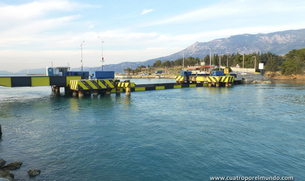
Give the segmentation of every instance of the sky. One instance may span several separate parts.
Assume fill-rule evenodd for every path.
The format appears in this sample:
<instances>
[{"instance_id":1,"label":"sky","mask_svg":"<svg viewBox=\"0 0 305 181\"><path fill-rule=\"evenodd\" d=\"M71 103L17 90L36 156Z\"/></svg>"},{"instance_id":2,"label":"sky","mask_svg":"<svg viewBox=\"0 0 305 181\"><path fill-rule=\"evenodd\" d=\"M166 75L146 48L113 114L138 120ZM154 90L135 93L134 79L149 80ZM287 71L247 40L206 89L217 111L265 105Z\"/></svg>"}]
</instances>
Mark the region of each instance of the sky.
<instances>
[{"instance_id":1,"label":"sky","mask_svg":"<svg viewBox=\"0 0 305 181\"><path fill-rule=\"evenodd\" d=\"M84 1L76 0L0 0L0 70L15 72L26 69L33 69L51 66L69 66L73 68L81 67L82 62L84 67L96 67L101 66L101 57L104 56L104 64L116 64L122 62L130 62L143 61L169 55L182 50L196 42L207 42L212 40L240 34L254 34L305 28L305 0L174 0L112 0L88 0Z\"/></svg>"}]
</instances>

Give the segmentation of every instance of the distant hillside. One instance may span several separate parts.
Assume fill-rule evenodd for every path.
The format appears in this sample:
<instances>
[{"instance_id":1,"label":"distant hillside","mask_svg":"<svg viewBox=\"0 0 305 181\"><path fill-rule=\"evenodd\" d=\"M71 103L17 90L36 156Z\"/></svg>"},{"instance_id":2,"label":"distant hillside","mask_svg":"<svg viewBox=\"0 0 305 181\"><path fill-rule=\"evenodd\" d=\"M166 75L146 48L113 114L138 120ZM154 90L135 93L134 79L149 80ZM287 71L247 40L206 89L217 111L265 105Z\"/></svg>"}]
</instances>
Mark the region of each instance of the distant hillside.
<instances>
[{"instance_id":1,"label":"distant hillside","mask_svg":"<svg viewBox=\"0 0 305 181\"><path fill-rule=\"evenodd\" d=\"M0 71L0 75L12 75L12 73L7 71Z\"/></svg>"},{"instance_id":2,"label":"distant hillside","mask_svg":"<svg viewBox=\"0 0 305 181\"><path fill-rule=\"evenodd\" d=\"M271 52L279 55L283 55L287 53L293 49L298 49L305 48L305 29L301 29L299 30L290 30L284 31L265 34L247 34L231 36L227 38L216 39L208 42L197 42L191 45L185 49L178 52L174 54L168 56L151 59L143 62L125 62L113 65L106 65L105 68L107 70L114 70L117 72L123 72L123 69L129 68L135 68L141 65L148 66L146 65L151 65L157 60L164 60L173 61L182 58L184 52L184 57L188 57L191 56L195 58L197 57L201 59L210 54L210 48L212 54L217 54L219 55L237 53L243 54L243 53L247 54L255 52Z\"/></svg>"},{"instance_id":3,"label":"distant hillside","mask_svg":"<svg viewBox=\"0 0 305 181\"><path fill-rule=\"evenodd\" d=\"M197 42L185 49L181 51L171 55L154 59L149 60L147 61L156 60L175 60L181 58L183 53L185 57L191 56L195 58L198 57L201 59L210 53L209 47L211 49L211 53L220 55L225 54L230 54L239 52L241 54L247 54L255 52L271 52L279 55L283 55L289 52L290 50L295 49L305 48L305 29L301 29L299 30L291 30L266 34L256 34L254 35L248 34L231 36L227 38L218 39L207 42Z\"/></svg>"}]
</instances>

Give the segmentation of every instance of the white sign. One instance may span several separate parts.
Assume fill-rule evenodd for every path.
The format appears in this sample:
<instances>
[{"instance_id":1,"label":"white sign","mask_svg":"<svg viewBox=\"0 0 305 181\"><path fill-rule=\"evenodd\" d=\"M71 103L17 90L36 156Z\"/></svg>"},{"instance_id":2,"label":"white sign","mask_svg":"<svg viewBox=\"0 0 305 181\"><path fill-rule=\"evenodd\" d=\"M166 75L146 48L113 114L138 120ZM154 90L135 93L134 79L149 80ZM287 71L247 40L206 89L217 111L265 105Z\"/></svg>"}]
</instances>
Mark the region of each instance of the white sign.
<instances>
[{"instance_id":1,"label":"white sign","mask_svg":"<svg viewBox=\"0 0 305 181\"><path fill-rule=\"evenodd\" d=\"M259 63L259 68L260 70L264 69L264 63Z\"/></svg>"}]
</instances>

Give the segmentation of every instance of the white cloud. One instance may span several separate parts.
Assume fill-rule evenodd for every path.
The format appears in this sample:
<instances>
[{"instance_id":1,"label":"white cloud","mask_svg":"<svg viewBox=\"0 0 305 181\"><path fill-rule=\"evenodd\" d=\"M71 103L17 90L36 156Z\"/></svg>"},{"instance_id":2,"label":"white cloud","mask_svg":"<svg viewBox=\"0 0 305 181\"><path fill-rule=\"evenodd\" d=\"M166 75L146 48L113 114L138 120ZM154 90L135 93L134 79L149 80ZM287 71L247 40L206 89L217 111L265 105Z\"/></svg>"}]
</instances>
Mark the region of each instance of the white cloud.
<instances>
[{"instance_id":1,"label":"white cloud","mask_svg":"<svg viewBox=\"0 0 305 181\"><path fill-rule=\"evenodd\" d=\"M153 9L144 9L141 14L142 15L149 13L153 11Z\"/></svg>"},{"instance_id":2,"label":"white cloud","mask_svg":"<svg viewBox=\"0 0 305 181\"><path fill-rule=\"evenodd\" d=\"M266 33L283 30L304 28L304 26L299 20L289 19L289 21L284 21L281 17L281 24L274 24L272 20L266 24L260 24L261 17L268 19L269 12L270 15L289 14L297 14L302 17L305 3L292 0L288 2L284 1L272 0L263 3L259 0L255 1L242 0L224 1L214 5L149 23L145 26L150 26L146 32L144 27L132 26L124 28L119 25L115 26L110 29L105 26L102 31L97 31L100 25L98 21L91 20L77 21L76 20L87 18L80 15L81 11L73 11L78 8L84 8L79 4L73 3L67 0L59 0L49 1L43 0L17 6L0 5L0 54L1 70L20 70L26 68L38 68L49 66L51 61L58 66L70 64L73 68L80 66L80 44L85 39L84 50L84 66L99 66L101 53L101 40L97 38L99 36L103 38L104 44L104 53L106 64L113 64L126 61L144 61L152 58L156 58L178 52L197 41L202 42L210 41L214 39L225 38L234 35L249 33L253 34L260 33ZM257 23L247 24L245 22L259 16ZM258 11L262 3L269 11ZM142 15L152 12L154 9L144 9ZM179 23L190 23L181 28ZM176 23L179 27L173 27ZM62 27L65 31L60 31Z\"/></svg>"},{"instance_id":3,"label":"white cloud","mask_svg":"<svg viewBox=\"0 0 305 181\"><path fill-rule=\"evenodd\" d=\"M220 21L225 19L231 21L235 19L240 19L240 18L256 16L257 17L261 17L262 19L266 18L266 14L280 13L281 16L283 12L287 13L291 12L292 14L296 14L296 12L301 12L305 9L305 5L304 1L300 0L283 1L277 0L272 0L268 1L262 0L251 1L245 0L239 0L227 1L223 0L208 7L205 7L185 13L176 15L155 21L143 25L146 26L151 26L172 24L176 23L183 24L193 22L206 22L210 20L216 21ZM259 11L263 7L267 11Z\"/></svg>"},{"instance_id":4,"label":"white cloud","mask_svg":"<svg viewBox=\"0 0 305 181\"><path fill-rule=\"evenodd\" d=\"M1 70L3 70L15 72L26 69L32 69L41 68L49 66L53 63L54 66L66 66L68 65L74 68L80 67L80 50L76 50L70 51L66 50L62 51L58 50L54 51L38 51L4 50L0 50L1 60L7 60L1 64ZM141 50L105 50L104 53L105 60L105 64L116 64L121 62L130 61L145 61L152 58L164 56L168 55L170 53L174 53L180 50L180 48L174 47L152 47ZM84 46L83 53L83 62L84 66L89 67L95 67L100 66L101 50L88 50ZM20 59L20 55L22 55L22 59Z\"/></svg>"},{"instance_id":5,"label":"white cloud","mask_svg":"<svg viewBox=\"0 0 305 181\"><path fill-rule=\"evenodd\" d=\"M52 1L35 1L31 3L24 4L18 5L4 5L0 6L0 15L1 19L21 20L32 19L40 18L42 16L50 12L51 11L57 11L55 10L64 11L70 11L76 8L82 7L79 4L73 3L66 0L54 0Z\"/></svg>"}]
</instances>

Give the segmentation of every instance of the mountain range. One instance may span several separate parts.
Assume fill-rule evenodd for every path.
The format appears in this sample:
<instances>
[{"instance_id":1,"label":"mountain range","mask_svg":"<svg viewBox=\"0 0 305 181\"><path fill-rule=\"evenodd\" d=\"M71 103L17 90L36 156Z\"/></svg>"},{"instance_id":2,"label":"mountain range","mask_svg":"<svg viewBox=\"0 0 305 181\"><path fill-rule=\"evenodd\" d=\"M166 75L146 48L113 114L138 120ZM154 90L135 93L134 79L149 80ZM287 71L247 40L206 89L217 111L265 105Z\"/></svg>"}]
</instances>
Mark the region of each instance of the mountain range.
<instances>
[{"instance_id":1,"label":"mountain range","mask_svg":"<svg viewBox=\"0 0 305 181\"><path fill-rule=\"evenodd\" d=\"M192 57L201 59L210 54L210 48L211 50L211 54L218 54L218 55L238 53L243 54L243 53L247 54L255 52L271 52L279 55L283 55L289 52L290 50L295 49L305 48L305 29L300 29L298 30L291 30L276 32L265 34L260 33L258 34L249 34L237 35L231 36L227 38L216 39L208 42L196 42L185 49L173 54L168 56L151 59L143 62L125 62L117 64L107 65L105 66L105 70L114 70L117 72L121 72L128 67L133 68L143 65L145 66L150 65L152 66L156 60L162 60L173 61L182 58L184 52L184 57Z\"/></svg>"},{"instance_id":2,"label":"mountain range","mask_svg":"<svg viewBox=\"0 0 305 181\"><path fill-rule=\"evenodd\" d=\"M258 34L247 34L237 35L231 36L227 38L216 39L208 42L196 42L188 47L174 54L162 57L156 58L141 62L121 62L123 63L105 65L103 70L111 70L119 73L123 72L123 69L130 68L134 69L135 68L142 65L146 66L148 65L152 66L156 60L162 60L173 61L182 58L184 53L184 57L192 57L201 59L210 54L210 48L212 55L216 54L220 55L238 53L243 54L243 53L247 54L255 52L271 52L279 55L283 55L289 52L290 50L295 49L305 48L305 29L300 29L298 30L292 30L282 31L265 34L260 33ZM85 67L84 70L88 71L92 71L101 70L101 67ZM32 70L29 72L41 73L45 73L45 68L43 69ZM17 73L23 73L27 71L25 70ZM0 74L8 72L1 72L0 70ZM80 70L76 68L75 70Z\"/></svg>"}]
</instances>

